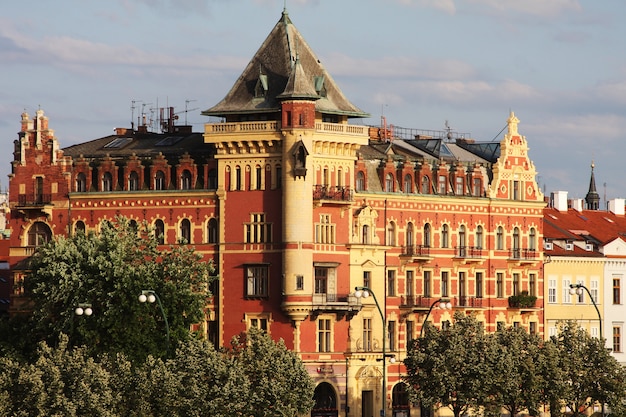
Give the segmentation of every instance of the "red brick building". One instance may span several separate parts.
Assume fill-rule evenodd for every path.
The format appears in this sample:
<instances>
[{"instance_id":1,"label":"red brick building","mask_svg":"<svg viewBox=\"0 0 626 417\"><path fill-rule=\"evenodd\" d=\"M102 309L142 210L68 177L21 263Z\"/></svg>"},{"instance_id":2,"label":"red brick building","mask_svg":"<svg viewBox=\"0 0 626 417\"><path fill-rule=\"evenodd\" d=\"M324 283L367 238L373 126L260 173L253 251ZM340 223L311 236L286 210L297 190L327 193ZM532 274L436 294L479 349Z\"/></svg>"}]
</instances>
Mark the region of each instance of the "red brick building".
<instances>
[{"instance_id":1,"label":"red brick building","mask_svg":"<svg viewBox=\"0 0 626 417\"><path fill-rule=\"evenodd\" d=\"M162 120L163 133L150 132L147 126L117 130L116 134L62 149L41 110L33 118L23 113L10 182L11 261L16 285L24 278L18 267L43 241L78 230L97 230L102 221L120 214L139 222L145 220L165 235L163 245L183 239L216 263L220 276L206 325L207 336L218 345L251 326L262 328L300 354L317 383L314 416L371 416L385 405L389 415L417 415L419 411L409 405L401 379L407 340L417 337L426 318L441 326L450 321L455 310L476 315L490 332L501 326L522 326L533 332L543 333L542 219L543 199L525 138L517 130L519 120L511 112L507 132L500 142L479 143L448 131L436 132L385 126L369 127L348 122L370 116L348 101L285 12L223 100L202 114L222 118L221 123L206 123L204 133L194 133L188 126L176 126L170 116ZM355 297L355 287L365 286L373 292L377 301ZM22 309L19 285L14 286L11 311ZM525 291L537 298L536 304L521 304L514 299ZM451 310L434 308L440 299L450 303ZM392 364L382 351L398 360Z\"/></svg>"}]
</instances>

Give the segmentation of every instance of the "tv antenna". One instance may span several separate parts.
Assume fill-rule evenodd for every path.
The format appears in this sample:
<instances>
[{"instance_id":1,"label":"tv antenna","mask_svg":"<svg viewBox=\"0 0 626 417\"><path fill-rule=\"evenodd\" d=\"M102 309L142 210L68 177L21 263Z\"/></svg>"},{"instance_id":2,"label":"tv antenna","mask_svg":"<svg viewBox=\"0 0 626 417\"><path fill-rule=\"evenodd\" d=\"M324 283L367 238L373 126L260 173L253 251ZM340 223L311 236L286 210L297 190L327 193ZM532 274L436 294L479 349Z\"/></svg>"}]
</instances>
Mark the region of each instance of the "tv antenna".
<instances>
[{"instance_id":1,"label":"tv antenna","mask_svg":"<svg viewBox=\"0 0 626 417\"><path fill-rule=\"evenodd\" d=\"M188 125L187 118L187 114L189 111L193 111L198 109L199 108L189 109L188 110L188 105L189 103L197 101L198 100L191 100L187 99L185 102L185 125Z\"/></svg>"}]
</instances>

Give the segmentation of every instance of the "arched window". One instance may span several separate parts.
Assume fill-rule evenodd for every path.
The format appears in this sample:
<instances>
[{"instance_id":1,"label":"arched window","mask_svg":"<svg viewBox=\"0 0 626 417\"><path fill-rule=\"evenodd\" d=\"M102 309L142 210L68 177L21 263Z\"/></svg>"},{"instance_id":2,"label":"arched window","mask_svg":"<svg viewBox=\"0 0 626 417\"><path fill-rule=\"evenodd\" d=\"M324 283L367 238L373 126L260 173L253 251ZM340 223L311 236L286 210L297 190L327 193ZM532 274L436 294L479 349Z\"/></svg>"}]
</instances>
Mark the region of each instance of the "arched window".
<instances>
[{"instance_id":1,"label":"arched window","mask_svg":"<svg viewBox=\"0 0 626 417\"><path fill-rule=\"evenodd\" d=\"M476 229L476 240L475 245L477 249L482 249L483 247L483 227L480 225L478 225Z\"/></svg>"},{"instance_id":2,"label":"arched window","mask_svg":"<svg viewBox=\"0 0 626 417\"><path fill-rule=\"evenodd\" d=\"M129 176L128 185L128 190L131 191L137 191L139 188L139 177L136 171L132 171Z\"/></svg>"},{"instance_id":3,"label":"arched window","mask_svg":"<svg viewBox=\"0 0 626 417\"><path fill-rule=\"evenodd\" d=\"M432 243L431 229L431 225L427 222L424 226L423 235L423 246L426 247L431 247Z\"/></svg>"},{"instance_id":4,"label":"arched window","mask_svg":"<svg viewBox=\"0 0 626 417\"><path fill-rule=\"evenodd\" d=\"M404 178L404 193L408 193L406 194L412 193L412 178L410 174L406 174Z\"/></svg>"},{"instance_id":5,"label":"arched window","mask_svg":"<svg viewBox=\"0 0 626 417\"><path fill-rule=\"evenodd\" d=\"M181 178L181 189L184 190L190 190L192 187L192 176L190 171L185 169L182 173Z\"/></svg>"},{"instance_id":6,"label":"arched window","mask_svg":"<svg viewBox=\"0 0 626 417\"><path fill-rule=\"evenodd\" d=\"M155 177L154 189L157 190L165 190L165 175L163 171L160 170L156 172Z\"/></svg>"},{"instance_id":7,"label":"arched window","mask_svg":"<svg viewBox=\"0 0 626 417\"><path fill-rule=\"evenodd\" d=\"M263 170L260 165L256 165L255 168L255 189L258 190L262 190L263 178L262 176Z\"/></svg>"},{"instance_id":8,"label":"arched window","mask_svg":"<svg viewBox=\"0 0 626 417\"><path fill-rule=\"evenodd\" d=\"M444 248L448 248L449 246L449 228L447 224L443 224L441 231L441 247Z\"/></svg>"},{"instance_id":9,"label":"arched window","mask_svg":"<svg viewBox=\"0 0 626 417\"><path fill-rule=\"evenodd\" d=\"M356 191L365 191L365 176L363 172L362 171L358 171L357 173L356 180Z\"/></svg>"},{"instance_id":10,"label":"arched window","mask_svg":"<svg viewBox=\"0 0 626 417\"><path fill-rule=\"evenodd\" d=\"M50 241L52 237L52 233L50 227L46 223L37 221L29 228L27 236L28 236L28 246L41 246L45 244Z\"/></svg>"},{"instance_id":11,"label":"arched window","mask_svg":"<svg viewBox=\"0 0 626 417\"><path fill-rule=\"evenodd\" d=\"M395 222L392 221L388 223L387 232L387 245L390 246L395 246L396 244L396 227Z\"/></svg>"},{"instance_id":12,"label":"arched window","mask_svg":"<svg viewBox=\"0 0 626 417\"><path fill-rule=\"evenodd\" d=\"M75 233L85 233L86 229L86 226L84 222L79 220L79 221L76 222L74 227Z\"/></svg>"},{"instance_id":13,"label":"arched window","mask_svg":"<svg viewBox=\"0 0 626 417\"><path fill-rule=\"evenodd\" d=\"M207 186L209 190L216 190L218 185L217 176L217 170L215 169L210 169L208 173L208 182Z\"/></svg>"},{"instance_id":14,"label":"arched window","mask_svg":"<svg viewBox=\"0 0 626 417\"><path fill-rule=\"evenodd\" d=\"M385 191L388 192L393 192L394 190L394 186L393 188L394 182L394 178L392 174L391 173L387 173L385 179Z\"/></svg>"},{"instance_id":15,"label":"arched window","mask_svg":"<svg viewBox=\"0 0 626 417\"><path fill-rule=\"evenodd\" d=\"M482 195L482 182L480 178L474 178L473 181L473 195L478 197Z\"/></svg>"},{"instance_id":16,"label":"arched window","mask_svg":"<svg viewBox=\"0 0 626 417\"><path fill-rule=\"evenodd\" d=\"M518 227L515 227L513 233L513 239L512 243L513 255L514 258L520 258L520 232Z\"/></svg>"},{"instance_id":17,"label":"arched window","mask_svg":"<svg viewBox=\"0 0 626 417\"><path fill-rule=\"evenodd\" d=\"M85 174L81 172L76 177L76 186L75 191L78 192L86 192L87 190L86 176Z\"/></svg>"},{"instance_id":18,"label":"arched window","mask_svg":"<svg viewBox=\"0 0 626 417\"><path fill-rule=\"evenodd\" d=\"M337 415L338 410L337 405L337 397L332 385L326 382L322 382L315 388L313 397L314 405L310 416L322 416Z\"/></svg>"},{"instance_id":19,"label":"arched window","mask_svg":"<svg viewBox=\"0 0 626 417\"><path fill-rule=\"evenodd\" d=\"M218 243L218 224L216 219L215 218L211 218L208 222L207 231L207 237L208 243Z\"/></svg>"},{"instance_id":20,"label":"arched window","mask_svg":"<svg viewBox=\"0 0 626 417\"><path fill-rule=\"evenodd\" d=\"M496 250L504 250L504 234L502 226L497 227L496 238Z\"/></svg>"},{"instance_id":21,"label":"arched window","mask_svg":"<svg viewBox=\"0 0 626 417\"><path fill-rule=\"evenodd\" d=\"M362 244L370 244L370 234L369 225L363 225L362 230Z\"/></svg>"},{"instance_id":22,"label":"arched window","mask_svg":"<svg viewBox=\"0 0 626 417\"><path fill-rule=\"evenodd\" d=\"M158 244L164 244L165 242L165 230L164 223L161 219L157 219L154 224L155 231L154 229L154 231Z\"/></svg>"},{"instance_id":23,"label":"arched window","mask_svg":"<svg viewBox=\"0 0 626 417\"><path fill-rule=\"evenodd\" d=\"M180 224L180 228L179 239L182 243L186 243L188 244L192 243L191 240L191 224L189 220L187 219L183 219Z\"/></svg>"},{"instance_id":24,"label":"arched window","mask_svg":"<svg viewBox=\"0 0 626 417\"><path fill-rule=\"evenodd\" d=\"M430 188L431 190L430 183L430 179L428 176L424 175L422 178L421 183L421 193L424 194L430 194Z\"/></svg>"},{"instance_id":25,"label":"arched window","mask_svg":"<svg viewBox=\"0 0 626 417\"><path fill-rule=\"evenodd\" d=\"M133 219L131 219L129 223L130 228L136 233L137 233L139 228L138 225L137 221Z\"/></svg>"},{"instance_id":26,"label":"arched window","mask_svg":"<svg viewBox=\"0 0 626 417\"><path fill-rule=\"evenodd\" d=\"M410 409L409 392L405 383L401 382L396 384L393 388L392 393L392 409L395 411L391 414L395 416L405 415L409 415L405 413ZM403 415L394 412L397 410L401 412L404 411ZM425 417L423 413L421 417Z\"/></svg>"},{"instance_id":27,"label":"arched window","mask_svg":"<svg viewBox=\"0 0 626 417\"><path fill-rule=\"evenodd\" d=\"M414 244L414 228L413 223L409 222L407 225L406 234L406 246L412 248Z\"/></svg>"},{"instance_id":28,"label":"arched window","mask_svg":"<svg viewBox=\"0 0 626 417\"><path fill-rule=\"evenodd\" d=\"M536 232L535 228L530 228L529 235L529 250L534 251L536 250L537 246L537 239Z\"/></svg>"},{"instance_id":29,"label":"arched window","mask_svg":"<svg viewBox=\"0 0 626 417\"><path fill-rule=\"evenodd\" d=\"M102 191L107 192L108 192L112 191L113 187L113 183L112 176L110 172L106 172L103 174L102 181Z\"/></svg>"},{"instance_id":30,"label":"arched window","mask_svg":"<svg viewBox=\"0 0 626 417\"><path fill-rule=\"evenodd\" d=\"M342 168L338 168L337 171L337 180L336 185L339 187L343 187L344 183L343 172Z\"/></svg>"},{"instance_id":31,"label":"arched window","mask_svg":"<svg viewBox=\"0 0 626 417\"><path fill-rule=\"evenodd\" d=\"M459 229L458 238L458 244L461 256L465 256L466 248L466 229L465 225L460 225Z\"/></svg>"}]
</instances>

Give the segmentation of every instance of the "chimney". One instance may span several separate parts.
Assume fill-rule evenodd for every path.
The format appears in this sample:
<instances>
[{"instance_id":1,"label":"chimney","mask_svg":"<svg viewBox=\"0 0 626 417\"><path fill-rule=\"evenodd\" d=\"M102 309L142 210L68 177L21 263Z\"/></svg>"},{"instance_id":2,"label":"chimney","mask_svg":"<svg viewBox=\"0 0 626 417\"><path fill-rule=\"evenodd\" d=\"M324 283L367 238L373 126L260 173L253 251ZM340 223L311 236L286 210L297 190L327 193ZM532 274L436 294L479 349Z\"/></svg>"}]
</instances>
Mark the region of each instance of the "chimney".
<instances>
[{"instance_id":1,"label":"chimney","mask_svg":"<svg viewBox=\"0 0 626 417\"><path fill-rule=\"evenodd\" d=\"M552 206L559 211L566 212L567 212L568 208L568 197L567 199L568 194L567 191L556 191L552 193Z\"/></svg>"},{"instance_id":2,"label":"chimney","mask_svg":"<svg viewBox=\"0 0 626 417\"><path fill-rule=\"evenodd\" d=\"M583 199L581 198L575 198L577 199L572 199L571 202L572 208L577 211L580 212L583 210Z\"/></svg>"},{"instance_id":3,"label":"chimney","mask_svg":"<svg viewBox=\"0 0 626 417\"><path fill-rule=\"evenodd\" d=\"M608 207L609 211L616 215L625 215L625 199L623 198L615 198L608 201Z\"/></svg>"}]
</instances>

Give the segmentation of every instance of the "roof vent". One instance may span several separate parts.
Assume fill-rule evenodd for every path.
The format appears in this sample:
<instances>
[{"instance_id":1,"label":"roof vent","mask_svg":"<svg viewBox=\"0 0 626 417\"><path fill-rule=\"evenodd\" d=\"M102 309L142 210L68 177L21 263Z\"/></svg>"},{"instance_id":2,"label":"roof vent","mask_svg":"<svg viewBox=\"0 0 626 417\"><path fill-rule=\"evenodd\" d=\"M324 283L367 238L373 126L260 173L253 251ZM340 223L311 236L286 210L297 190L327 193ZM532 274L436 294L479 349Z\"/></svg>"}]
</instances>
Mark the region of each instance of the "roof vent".
<instances>
[{"instance_id":1,"label":"roof vent","mask_svg":"<svg viewBox=\"0 0 626 417\"><path fill-rule=\"evenodd\" d=\"M574 244L572 243L566 243L566 250L571 251L573 251L574 247Z\"/></svg>"},{"instance_id":2,"label":"roof vent","mask_svg":"<svg viewBox=\"0 0 626 417\"><path fill-rule=\"evenodd\" d=\"M553 243L551 242L545 242L544 245L544 250L552 250L553 248Z\"/></svg>"},{"instance_id":3,"label":"roof vent","mask_svg":"<svg viewBox=\"0 0 626 417\"><path fill-rule=\"evenodd\" d=\"M585 246L585 250L588 251L593 251L593 244L591 243L586 243Z\"/></svg>"}]
</instances>

